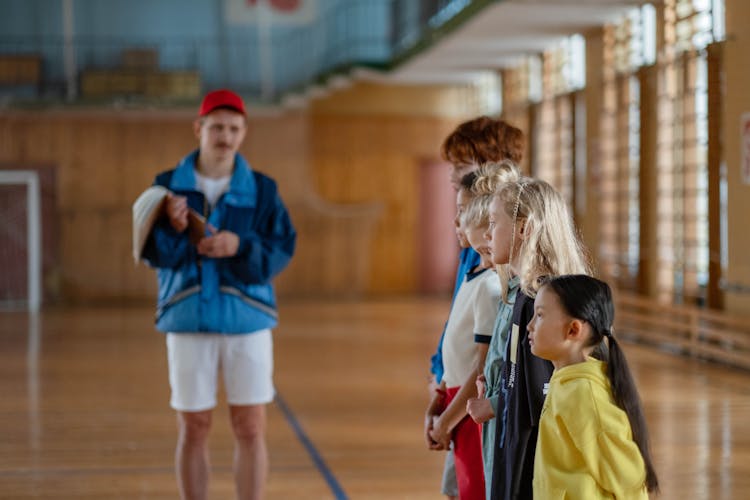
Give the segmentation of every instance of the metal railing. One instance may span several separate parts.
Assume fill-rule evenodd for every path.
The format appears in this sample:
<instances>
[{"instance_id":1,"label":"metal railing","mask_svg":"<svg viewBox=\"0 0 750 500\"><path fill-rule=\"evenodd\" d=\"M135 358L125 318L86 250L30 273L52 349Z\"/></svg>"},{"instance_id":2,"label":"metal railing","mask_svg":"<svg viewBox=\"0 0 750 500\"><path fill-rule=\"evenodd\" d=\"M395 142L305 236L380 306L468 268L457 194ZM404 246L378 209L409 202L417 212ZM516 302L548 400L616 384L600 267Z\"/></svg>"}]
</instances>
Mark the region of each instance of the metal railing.
<instances>
[{"instance_id":1,"label":"metal railing","mask_svg":"<svg viewBox=\"0 0 750 500\"><path fill-rule=\"evenodd\" d=\"M142 68L123 68L122 53L135 49L151 50L158 54L158 65L154 71L190 71L198 73L202 88L232 87L252 100L278 102L284 95L301 91L333 74L347 71L356 65L384 69L390 68L437 39L440 35L493 1L489 0L348 0L340 3L321 3L315 20L308 24L293 26L271 25L264 39L258 26L240 30L224 28L222 33L209 37L183 34L166 37L138 36L82 36L74 34L66 40L61 36L0 36L0 55L33 54L42 60L41 79L36 87L34 98L61 99L67 96L80 96L80 92L71 92L71 69L64 63L68 52L68 66L72 55L75 76L91 70L116 71L126 69L135 71ZM14 91L6 86L0 92L9 96Z\"/></svg>"}]
</instances>

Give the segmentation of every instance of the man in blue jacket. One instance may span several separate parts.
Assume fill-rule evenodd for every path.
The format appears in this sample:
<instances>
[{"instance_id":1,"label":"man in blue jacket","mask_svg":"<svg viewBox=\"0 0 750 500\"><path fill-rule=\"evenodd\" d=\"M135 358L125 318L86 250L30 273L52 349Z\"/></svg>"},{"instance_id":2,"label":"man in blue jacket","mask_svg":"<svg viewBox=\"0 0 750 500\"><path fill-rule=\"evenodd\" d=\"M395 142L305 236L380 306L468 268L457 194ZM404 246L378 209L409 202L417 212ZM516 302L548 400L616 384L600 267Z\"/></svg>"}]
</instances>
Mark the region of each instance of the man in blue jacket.
<instances>
[{"instance_id":1,"label":"man in blue jacket","mask_svg":"<svg viewBox=\"0 0 750 500\"><path fill-rule=\"evenodd\" d=\"M277 307L271 280L286 267L294 252L296 233L273 180L253 170L238 152L246 133L246 113L242 98L228 90L219 90L206 94L193 127L200 148L189 154L173 169L157 175L155 183L169 189L164 217L156 223L148 238L143 253L144 259L157 270L159 291L156 320L157 328L166 333L172 406L178 413L179 435L176 450L176 473L182 498L203 499L207 498L209 469L207 440L216 399L217 377L221 373L229 406L236 447L234 470L238 498L262 498L268 471L268 456L265 439L266 406L274 397L271 329L277 324ZM202 239L191 238L193 211L207 218Z\"/></svg>"}]
</instances>

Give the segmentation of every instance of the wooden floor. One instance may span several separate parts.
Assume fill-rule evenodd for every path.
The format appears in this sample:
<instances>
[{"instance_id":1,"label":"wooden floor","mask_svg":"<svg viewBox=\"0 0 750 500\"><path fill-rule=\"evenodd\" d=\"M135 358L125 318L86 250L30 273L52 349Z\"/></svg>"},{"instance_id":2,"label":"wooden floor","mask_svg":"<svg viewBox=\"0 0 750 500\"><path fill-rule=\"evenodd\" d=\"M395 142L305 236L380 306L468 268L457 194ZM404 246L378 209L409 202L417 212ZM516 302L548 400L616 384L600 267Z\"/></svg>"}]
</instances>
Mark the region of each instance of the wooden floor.
<instances>
[{"instance_id":1,"label":"wooden floor","mask_svg":"<svg viewBox=\"0 0 750 500\"><path fill-rule=\"evenodd\" d=\"M20 313L0 313L0 498L150 499L177 498L171 463L175 437L175 418L169 406L164 339L153 330L151 306L122 308L81 308L46 311L36 319ZM438 491L442 454L425 450L421 432L429 357L437 341L448 306L445 301L409 299L371 302L295 302L282 304L282 322L275 334L276 388L346 495L352 499L441 498ZM673 356L637 346L627 348L645 402L664 499L737 499L750 498L750 374ZM269 407L269 439L271 462L268 499L335 498L327 482L277 404ZM232 446L225 408L217 409L211 438L213 471L210 498L232 498L231 462Z\"/></svg>"}]
</instances>

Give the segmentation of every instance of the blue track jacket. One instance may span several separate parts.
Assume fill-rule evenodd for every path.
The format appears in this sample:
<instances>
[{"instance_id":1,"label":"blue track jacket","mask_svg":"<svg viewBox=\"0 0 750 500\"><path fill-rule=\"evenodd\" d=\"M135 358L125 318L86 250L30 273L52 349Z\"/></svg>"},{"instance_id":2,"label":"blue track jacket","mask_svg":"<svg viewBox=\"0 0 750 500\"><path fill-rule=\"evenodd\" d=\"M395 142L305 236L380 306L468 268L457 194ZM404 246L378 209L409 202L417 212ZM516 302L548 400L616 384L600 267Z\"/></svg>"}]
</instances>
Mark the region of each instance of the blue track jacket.
<instances>
[{"instance_id":1,"label":"blue track jacket","mask_svg":"<svg viewBox=\"0 0 750 500\"><path fill-rule=\"evenodd\" d=\"M199 151L194 151L182 160L176 168L159 174L153 184L164 186L178 195L186 196L189 207L206 216L207 222L219 230L227 230L239 235L240 243L236 256L226 258L210 258L199 255L195 246L189 242L187 231L177 234L166 217L159 220L149 236L143 252L144 259L157 270L159 289L156 318L157 329L164 332L205 332L231 334L247 333L277 326L277 312L275 294L270 280L286 267L295 250L296 233L285 206L279 196L275 182L268 177L252 170L244 158L238 153L228 191L221 196L210 214L203 194L196 189L195 166Z\"/></svg>"}]
</instances>

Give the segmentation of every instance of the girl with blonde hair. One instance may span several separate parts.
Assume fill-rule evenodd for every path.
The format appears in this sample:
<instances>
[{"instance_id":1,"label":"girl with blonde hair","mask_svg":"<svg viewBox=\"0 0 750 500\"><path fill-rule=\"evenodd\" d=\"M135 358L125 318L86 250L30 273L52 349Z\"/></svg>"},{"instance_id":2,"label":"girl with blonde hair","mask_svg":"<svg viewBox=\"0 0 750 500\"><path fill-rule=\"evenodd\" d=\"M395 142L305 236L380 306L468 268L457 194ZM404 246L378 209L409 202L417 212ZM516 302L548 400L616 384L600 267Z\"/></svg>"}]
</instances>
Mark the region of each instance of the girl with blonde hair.
<instances>
[{"instance_id":1,"label":"girl with blonde hair","mask_svg":"<svg viewBox=\"0 0 750 500\"><path fill-rule=\"evenodd\" d=\"M590 274L588 259L575 230L567 203L554 188L542 180L522 178L517 181L501 184L490 203L490 225L485 237L488 241L493 261L497 264L508 262L512 274L518 277L519 287L513 308L509 337L506 343L504 361L501 370L501 384L503 407L497 418L490 498L533 498L532 483L539 420L549 380L553 371L552 363L532 355L528 339L527 325L533 316L533 301L541 285L549 277L566 274Z\"/></svg>"},{"instance_id":2,"label":"girl with blonde hair","mask_svg":"<svg viewBox=\"0 0 750 500\"><path fill-rule=\"evenodd\" d=\"M477 397L467 400L466 411L476 423L482 425L482 451L486 489L485 495L490 493L495 435L495 423L494 418L497 413L500 400L500 376L504 351L508 335L514 302L519 288L519 278L513 275L507 261L503 262L494 261L496 271L500 282L501 298L493 329L493 333L485 359L483 372L477 377ZM484 164L476 172L476 179L472 186L472 192L478 197L494 198L496 192L506 183L519 181L521 176L515 164L507 160L502 162Z\"/></svg>"}]
</instances>

